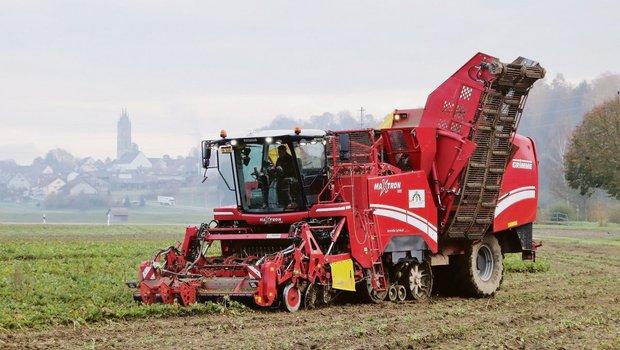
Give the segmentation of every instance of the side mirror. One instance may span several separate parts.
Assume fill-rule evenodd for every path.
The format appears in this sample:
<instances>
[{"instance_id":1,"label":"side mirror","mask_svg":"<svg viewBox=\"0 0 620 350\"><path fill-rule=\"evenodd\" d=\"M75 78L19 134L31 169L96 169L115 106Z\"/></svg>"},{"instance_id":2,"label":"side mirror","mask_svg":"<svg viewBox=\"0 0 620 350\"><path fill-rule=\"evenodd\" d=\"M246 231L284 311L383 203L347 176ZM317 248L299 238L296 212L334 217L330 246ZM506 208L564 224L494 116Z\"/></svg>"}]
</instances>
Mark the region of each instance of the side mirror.
<instances>
[{"instance_id":1,"label":"side mirror","mask_svg":"<svg viewBox=\"0 0 620 350\"><path fill-rule=\"evenodd\" d=\"M339 157L340 161L345 162L350 161L351 159L350 148L350 135L348 134L340 134L339 137Z\"/></svg>"},{"instance_id":2,"label":"side mirror","mask_svg":"<svg viewBox=\"0 0 620 350\"><path fill-rule=\"evenodd\" d=\"M203 168L207 169L209 167L211 154L211 148L209 142L203 140L202 145L202 164Z\"/></svg>"}]
</instances>

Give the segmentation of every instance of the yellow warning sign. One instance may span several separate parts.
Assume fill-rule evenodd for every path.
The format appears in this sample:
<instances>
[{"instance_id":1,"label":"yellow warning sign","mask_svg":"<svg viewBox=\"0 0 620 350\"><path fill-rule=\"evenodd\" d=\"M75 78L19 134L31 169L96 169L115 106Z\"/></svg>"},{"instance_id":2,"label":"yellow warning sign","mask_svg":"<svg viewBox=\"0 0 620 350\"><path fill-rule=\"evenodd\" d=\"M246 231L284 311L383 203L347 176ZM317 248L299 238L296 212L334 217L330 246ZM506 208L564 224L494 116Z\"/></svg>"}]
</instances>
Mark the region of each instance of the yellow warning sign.
<instances>
[{"instance_id":1,"label":"yellow warning sign","mask_svg":"<svg viewBox=\"0 0 620 350\"><path fill-rule=\"evenodd\" d=\"M351 259L347 259L332 263L331 262L332 283L332 288L335 289L351 291L355 291L355 281L353 269L353 264Z\"/></svg>"}]
</instances>

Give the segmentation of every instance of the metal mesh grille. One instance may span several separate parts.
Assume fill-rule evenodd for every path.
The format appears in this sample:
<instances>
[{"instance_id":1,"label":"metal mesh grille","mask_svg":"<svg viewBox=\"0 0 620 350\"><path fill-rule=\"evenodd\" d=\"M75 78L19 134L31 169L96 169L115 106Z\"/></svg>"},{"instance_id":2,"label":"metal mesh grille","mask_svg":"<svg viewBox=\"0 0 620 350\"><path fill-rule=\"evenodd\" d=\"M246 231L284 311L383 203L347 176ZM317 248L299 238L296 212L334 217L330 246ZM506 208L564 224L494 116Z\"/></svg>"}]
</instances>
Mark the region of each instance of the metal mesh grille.
<instances>
[{"instance_id":1,"label":"metal mesh grille","mask_svg":"<svg viewBox=\"0 0 620 350\"><path fill-rule=\"evenodd\" d=\"M346 133L350 135L350 152L351 158L350 163L373 163L372 152L371 152L374 139L372 132L373 131L365 130L358 131L338 132L334 134L332 141L327 143L327 151L328 165L333 168L334 162L339 160L340 144L340 135ZM335 154L336 159L333 158Z\"/></svg>"}]
</instances>

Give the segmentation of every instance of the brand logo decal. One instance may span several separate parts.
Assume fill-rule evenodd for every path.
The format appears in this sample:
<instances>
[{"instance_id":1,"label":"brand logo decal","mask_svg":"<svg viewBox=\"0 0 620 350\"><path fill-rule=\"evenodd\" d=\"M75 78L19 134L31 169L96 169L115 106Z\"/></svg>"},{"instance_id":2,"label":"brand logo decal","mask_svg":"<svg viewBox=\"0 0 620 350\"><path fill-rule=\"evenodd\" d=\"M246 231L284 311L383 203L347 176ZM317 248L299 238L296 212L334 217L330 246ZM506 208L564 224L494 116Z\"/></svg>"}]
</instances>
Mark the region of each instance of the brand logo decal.
<instances>
[{"instance_id":1,"label":"brand logo decal","mask_svg":"<svg viewBox=\"0 0 620 350\"><path fill-rule=\"evenodd\" d=\"M400 190L402 186L401 182L391 182L386 179L384 179L380 182L378 182L374 184L374 190L380 191L379 195L381 196L391 190Z\"/></svg>"},{"instance_id":2,"label":"brand logo decal","mask_svg":"<svg viewBox=\"0 0 620 350\"><path fill-rule=\"evenodd\" d=\"M533 168L533 163L531 160L515 159L512 162L512 167L516 169L525 169L532 170Z\"/></svg>"},{"instance_id":3,"label":"brand logo decal","mask_svg":"<svg viewBox=\"0 0 620 350\"><path fill-rule=\"evenodd\" d=\"M262 217L258 220L262 223L266 224L277 223L281 223L283 222L281 218L277 217Z\"/></svg>"}]
</instances>

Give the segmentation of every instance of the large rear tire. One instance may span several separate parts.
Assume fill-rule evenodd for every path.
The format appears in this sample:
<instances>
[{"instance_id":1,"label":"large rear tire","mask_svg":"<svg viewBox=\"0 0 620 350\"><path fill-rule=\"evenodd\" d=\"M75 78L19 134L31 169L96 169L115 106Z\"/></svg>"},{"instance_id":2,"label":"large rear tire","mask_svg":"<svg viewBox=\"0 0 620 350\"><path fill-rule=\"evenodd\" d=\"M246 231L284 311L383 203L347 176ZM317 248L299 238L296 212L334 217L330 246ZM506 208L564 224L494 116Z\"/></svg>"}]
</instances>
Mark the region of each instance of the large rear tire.
<instances>
[{"instance_id":1,"label":"large rear tire","mask_svg":"<svg viewBox=\"0 0 620 350\"><path fill-rule=\"evenodd\" d=\"M491 234L486 234L480 242L472 245L467 249L464 255L455 257L456 277L456 281L466 295L477 297L481 297L492 296L498 290L503 278L503 257L500 246L496 237Z\"/></svg>"}]
</instances>

